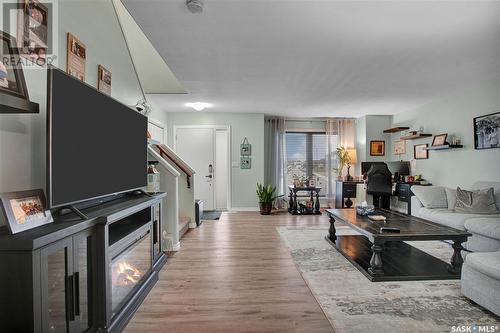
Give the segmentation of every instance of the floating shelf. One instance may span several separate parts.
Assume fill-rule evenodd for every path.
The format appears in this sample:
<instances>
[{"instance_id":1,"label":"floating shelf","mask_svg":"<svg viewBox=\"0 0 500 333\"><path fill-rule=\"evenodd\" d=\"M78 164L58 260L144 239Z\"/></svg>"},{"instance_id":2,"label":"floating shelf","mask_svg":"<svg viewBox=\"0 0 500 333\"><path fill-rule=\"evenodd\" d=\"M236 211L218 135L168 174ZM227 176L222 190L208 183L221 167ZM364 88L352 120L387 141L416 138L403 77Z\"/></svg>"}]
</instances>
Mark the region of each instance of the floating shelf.
<instances>
[{"instance_id":1,"label":"floating shelf","mask_svg":"<svg viewBox=\"0 0 500 333\"><path fill-rule=\"evenodd\" d=\"M393 128L386 129L382 132L385 133L395 133L403 131L408 130L411 128L409 127L395 127Z\"/></svg>"},{"instance_id":2,"label":"floating shelf","mask_svg":"<svg viewBox=\"0 0 500 333\"><path fill-rule=\"evenodd\" d=\"M432 134L418 134L414 135L406 136L399 138L402 140L413 140L428 137L432 137Z\"/></svg>"},{"instance_id":3,"label":"floating shelf","mask_svg":"<svg viewBox=\"0 0 500 333\"><path fill-rule=\"evenodd\" d=\"M428 150L441 150L456 149L463 148L463 145L457 145L443 144L445 145L433 146L431 146L424 149Z\"/></svg>"}]
</instances>

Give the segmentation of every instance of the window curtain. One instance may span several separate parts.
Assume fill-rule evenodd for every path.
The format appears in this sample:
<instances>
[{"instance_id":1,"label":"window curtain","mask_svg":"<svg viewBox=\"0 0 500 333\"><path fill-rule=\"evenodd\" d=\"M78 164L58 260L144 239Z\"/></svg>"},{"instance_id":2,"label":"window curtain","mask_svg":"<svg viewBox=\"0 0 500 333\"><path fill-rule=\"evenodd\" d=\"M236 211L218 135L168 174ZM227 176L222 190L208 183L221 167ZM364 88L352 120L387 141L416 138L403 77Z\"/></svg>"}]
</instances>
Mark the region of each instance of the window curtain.
<instances>
[{"instance_id":1,"label":"window curtain","mask_svg":"<svg viewBox=\"0 0 500 333\"><path fill-rule=\"evenodd\" d=\"M325 124L327 137L328 149L327 159L328 177L328 190L327 197L329 208L335 208L335 182L338 176L338 172L336 169L338 165L338 158L336 153L336 149L341 146L348 149L355 148L355 119L327 119ZM344 169L341 174L344 175L346 171Z\"/></svg>"},{"instance_id":2,"label":"window curtain","mask_svg":"<svg viewBox=\"0 0 500 333\"><path fill-rule=\"evenodd\" d=\"M265 172L264 179L266 184L270 184L276 186L276 194L281 195L285 194L286 187L285 148L284 138L285 134L285 119L280 117L265 118Z\"/></svg>"}]
</instances>

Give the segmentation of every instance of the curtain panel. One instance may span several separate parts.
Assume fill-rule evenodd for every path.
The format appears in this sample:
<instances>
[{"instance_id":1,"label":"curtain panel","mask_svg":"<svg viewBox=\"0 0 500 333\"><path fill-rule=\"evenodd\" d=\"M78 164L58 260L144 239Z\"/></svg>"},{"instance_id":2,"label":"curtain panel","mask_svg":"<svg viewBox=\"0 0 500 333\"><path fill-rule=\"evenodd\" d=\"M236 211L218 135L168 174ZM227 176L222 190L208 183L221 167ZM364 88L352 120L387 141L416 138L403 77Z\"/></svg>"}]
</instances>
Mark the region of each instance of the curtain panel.
<instances>
[{"instance_id":1,"label":"curtain panel","mask_svg":"<svg viewBox=\"0 0 500 333\"><path fill-rule=\"evenodd\" d=\"M327 119L326 121L325 128L327 136L328 148L327 161L326 161L328 172L328 189L327 198L329 207L334 208L335 206L335 182L338 176L337 165L338 167L338 157L336 153L336 149L341 146L350 149L355 149L355 134L356 130L355 125L355 119ZM341 175L343 176L346 170L342 170Z\"/></svg>"},{"instance_id":2,"label":"curtain panel","mask_svg":"<svg viewBox=\"0 0 500 333\"><path fill-rule=\"evenodd\" d=\"M281 195L285 194L286 188L286 177L285 144L284 140L285 132L285 119L281 117L274 117L272 118L265 118L265 166L264 180L266 184L270 184L276 186L276 194Z\"/></svg>"}]
</instances>

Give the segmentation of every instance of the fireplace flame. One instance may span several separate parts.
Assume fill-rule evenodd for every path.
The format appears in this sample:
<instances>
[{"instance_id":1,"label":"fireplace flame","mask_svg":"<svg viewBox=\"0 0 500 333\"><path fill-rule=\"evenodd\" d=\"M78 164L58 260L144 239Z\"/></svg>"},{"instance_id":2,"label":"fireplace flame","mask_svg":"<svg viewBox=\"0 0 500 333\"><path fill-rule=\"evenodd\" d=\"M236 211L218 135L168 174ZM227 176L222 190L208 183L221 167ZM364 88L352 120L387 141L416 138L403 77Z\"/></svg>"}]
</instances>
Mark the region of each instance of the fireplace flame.
<instances>
[{"instance_id":1,"label":"fireplace flame","mask_svg":"<svg viewBox=\"0 0 500 333\"><path fill-rule=\"evenodd\" d=\"M137 269L128 263L126 262L123 262L119 263L116 276L116 280L115 280L117 285L124 285L135 284L140 280L141 276L141 272Z\"/></svg>"}]
</instances>

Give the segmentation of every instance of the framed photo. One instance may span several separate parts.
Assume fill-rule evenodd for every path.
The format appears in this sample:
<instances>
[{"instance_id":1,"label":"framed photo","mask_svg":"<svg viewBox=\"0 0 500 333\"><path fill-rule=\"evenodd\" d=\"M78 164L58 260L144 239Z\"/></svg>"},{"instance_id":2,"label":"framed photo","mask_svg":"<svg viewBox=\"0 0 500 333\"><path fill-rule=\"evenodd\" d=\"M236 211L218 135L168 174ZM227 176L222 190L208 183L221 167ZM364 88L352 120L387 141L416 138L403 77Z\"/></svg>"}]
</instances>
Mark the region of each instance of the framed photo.
<instances>
[{"instance_id":1,"label":"framed photo","mask_svg":"<svg viewBox=\"0 0 500 333\"><path fill-rule=\"evenodd\" d=\"M475 149L483 149L500 148L500 112L490 114L474 118L473 122L474 124L474 139Z\"/></svg>"},{"instance_id":2,"label":"framed photo","mask_svg":"<svg viewBox=\"0 0 500 333\"><path fill-rule=\"evenodd\" d=\"M240 169L251 169L251 157L241 157L240 164Z\"/></svg>"},{"instance_id":3,"label":"framed photo","mask_svg":"<svg viewBox=\"0 0 500 333\"><path fill-rule=\"evenodd\" d=\"M447 141L446 142L448 134L446 133L444 134L435 135L433 139L432 146L438 146L445 145Z\"/></svg>"},{"instance_id":4,"label":"framed photo","mask_svg":"<svg viewBox=\"0 0 500 333\"><path fill-rule=\"evenodd\" d=\"M401 155L406 154L406 141L404 140L394 141L393 152L393 154L396 155Z\"/></svg>"},{"instance_id":5,"label":"framed photo","mask_svg":"<svg viewBox=\"0 0 500 333\"><path fill-rule=\"evenodd\" d=\"M242 144L240 146L240 155L243 156L250 156L252 155L252 151L251 150L252 146L249 142L247 138L245 137Z\"/></svg>"},{"instance_id":6,"label":"framed photo","mask_svg":"<svg viewBox=\"0 0 500 333\"><path fill-rule=\"evenodd\" d=\"M86 46L78 39L70 33L67 34L67 73L77 78L82 81L85 81L86 51Z\"/></svg>"},{"instance_id":7,"label":"framed photo","mask_svg":"<svg viewBox=\"0 0 500 333\"><path fill-rule=\"evenodd\" d=\"M111 72L102 66L102 65L98 65L98 90L108 95L111 95Z\"/></svg>"},{"instance_id":8,"label":"framed photo","mask_svg":"<svg viewBox=\"0 0 500 333\"><path fill-rule=\"evenodd\" d=\"M19 5L17 25L17 47L18 45L20 55L31 60L35 63L42 66L46 64L46 57L48 46L48 32L49 12L48 8L44 4L37 0L20 0Z\"/></svg>"},{"instance_id":9,"label":"framed photo","mask_svg":"<svg viewBox=\"0 0 500 333\"><path fill-rule=\"evenodd\" d=\"M414 145L414 159L428 159L428 152L427 147L428 149L428 144L420 144L418 145Z\"/></svg>"},{"instance_id":10,"label":"framed photo","mask_svg":"<svg viewBox=\"0 0 500 333\"><path fill-rule=\"evenodd\" d=\"M374 141L370 141L370 156L385 156L385 141L381 141L375 140Z\"/></svg>"},{"instance_id":11,"label":"framed photo","mask_svg":"<svg viewBox=\"0 0 500 333\"><path fill-rule=\"evenodd\" d=\"M8 34L0 31L1 42L0 55L1 59L0 64L0 93L4 93L18 97L25 100L29 100L28 93L20 61L19 55L16 46L16 42L15 38Z\"/></svg>"},{"instance_id":12,"label":"framed photo","mask_svg":"<svg viewBox=\"0 0 500 333\"><path fill-rule=\"evenodd\" d=\"M53 222L53 219L49 210L46 209L46 199L42 189L32 190L6 193L0 194L0 199L4 214L8 223L8 227L11 233L14 234L40 226Z\"/></svg>"}]
</instances>

